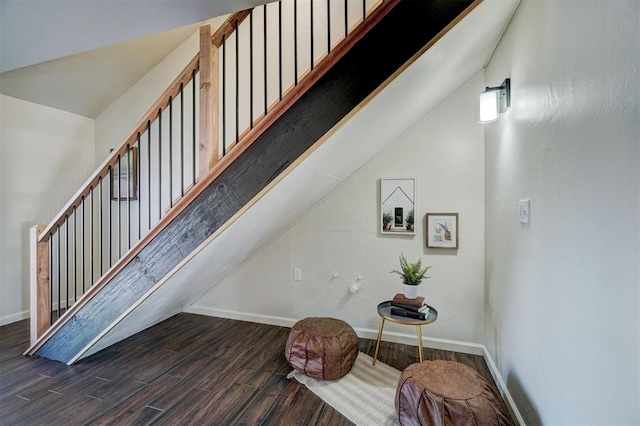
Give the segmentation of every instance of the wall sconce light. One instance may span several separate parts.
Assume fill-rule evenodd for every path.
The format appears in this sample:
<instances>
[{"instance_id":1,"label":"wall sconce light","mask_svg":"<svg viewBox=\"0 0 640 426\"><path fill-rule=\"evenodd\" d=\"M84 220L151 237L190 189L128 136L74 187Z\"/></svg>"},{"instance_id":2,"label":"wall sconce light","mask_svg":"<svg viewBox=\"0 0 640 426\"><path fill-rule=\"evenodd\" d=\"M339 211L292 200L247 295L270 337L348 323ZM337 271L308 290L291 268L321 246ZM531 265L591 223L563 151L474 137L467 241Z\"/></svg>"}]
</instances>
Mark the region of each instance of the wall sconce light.
<instances>
[{"instance_id":1,"label":"wall sconce light","mask_svg":"<svg viewBox=\"0 0 640 426\"><path fill-rule=\"evenodd\" d=\"M499 119L499 114L505 112L510 106L510 78L507 78L502 84L501 86L493 87L486 87L485 91L479 95L478 114L478 123L488 123L496 121Z\"/></svg>"}]
</instances>

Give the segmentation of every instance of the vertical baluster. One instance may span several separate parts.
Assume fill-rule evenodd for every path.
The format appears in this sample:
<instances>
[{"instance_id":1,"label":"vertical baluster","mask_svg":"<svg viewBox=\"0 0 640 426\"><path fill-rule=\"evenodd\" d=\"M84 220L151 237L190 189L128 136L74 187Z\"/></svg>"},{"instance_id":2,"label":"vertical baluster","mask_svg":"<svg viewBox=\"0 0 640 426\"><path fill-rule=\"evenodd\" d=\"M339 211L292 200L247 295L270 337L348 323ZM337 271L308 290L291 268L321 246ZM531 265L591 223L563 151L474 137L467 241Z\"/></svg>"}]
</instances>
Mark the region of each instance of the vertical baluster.
<instances>
[{"instance_id":1,"label":"vertical baluster","mask_svg":"<svg viewBox=\"0 0 640 426\"><path fill-rule=\"evenodd\" d=\"M162 216L162 109L160 108L158 112L158 118L159 128L158 132L159 136L158 151L158 222Z\"/></svg>"},{"instance_id":2,"label":"vertical baluster","mask_svg":"<svg viewBox=\"0 0 640 426\"><path fill-rule=\"evenodd\" d=\"M180 85L180 179L181 197L184 196L184 90L183 92L184 86L182 82Z\"/></svg>"},{"instance_id":3,"label":"vertical baluster","mask_svg":"<svg viewBox=\"0 0 640 426\"><path fill-rule=\"evenodd\" d=\"M173 99L170 95L169 102L169 150L168 154L169 158L169 203L170 207L173 207L173 156L172 158L173 152L172 148L173 142Z\"/></svg>"},{"instance_id":4,"label":"vertical baluster","mask_svg":"<svg viewBox=\"0 0 640 426\"><path fill-rule=\"evenodd\" d=\"M64 224L65 222L65 240L66 238L65 245L65 310L68 310L69 304L69 228L68 215L65 215Z\"/></svg>"},{"instance_id":5,"label":"vertical baluster","mask_svg":"<svg viewBox=\"0 0 640 426\"><path fill-rule=\"evenodd\" d=\"M222 136L223 156L226 155L226 34L223 34L222 39L222 76L221 80L222 84Z\"/></svg>"},{"instance_id":6,"label":"vertical baluster","mask_svg":"<svg viewBox=\"0 0 640 426\"><path fill-rule=\"evenodd\" d=\"M138 204L137 202L138 218L138 240L142 239L141 238L141 216L142 192L140 188L141 184L141 179L137 179L137 198ZM139 131L137 135L137 140L138 154L135 160L137 163L137 174L136 178L141 175L141 157L142 153L141 144L141 135Z\"/></svg>"},{"instance_id":7,"label":"vertical baluster","mask_svg":"<svg viewBox=\"0 0 640 426\"><path fill-rule=\"evenodd\" d=\"M192 127L192 143L193 147L192 154L192 161L193 181L193 185L195 185L196 179L196 152L197 154L196 145L196 90L196 82L195 80L196 72L194 69L192 72ZM224 136L223 139L224 142Z\"/></svg>"},{"instance_id":8,"label":"vertical baluster","mask_svg":"<svg viewBox=\"0 0 640 426\"><path fill-rule=\"evenodd\" d=\"M310 0L310 60L311 64L310 65L310 69L313 70L314 68L314 0Z\"/></svg>"},{"instance_id":9,"label":"vertical baluster","mask_svg":"<svg viewBox=\"0 0 640 426\"><path fill-rule=\"evenodd\" d=\"M121 255L121 233L122 229L121 224L121 211L122 213L121 204L122 195L121 192L122 173L121 162L121 157L119 154L117 157L117 169L118 167L117 176L118 176L117 183L117 208L118 212L117 217L117 222L118 226L117 227L118 231L117 242L117 249L118 255L117 259L119 259Z\"/></svg>"},{"instance_id":10,"label":"vertical baluster","mask_svg":"<svg viewBox=\"0 0 640 426\"><path fill-rule=\"evenodd\" d=\"M73 270L74 270L73 274L74 280L73 278L74 286L74 304L77 300L77 212L75 204L73 210L73 260L74 258L73 266Z\"/></svg>"},{"instance_id":11,"label":"vertical baluster","mask_svg":"<svg viewBox=\"0 0 640 426\"><path fill-rule=\"evenodd\" d=\"M90 286L92 286L94 282L94 242L93 235L94 227L93 214L94 210L93 195L93 186L90 186L89 190L90 200L90 218L89 216L90 224Z\"/></svg>"},{"instance_id":12,"label":"vertical baluster","mask_svg":"<svg viewBox=\"0 0 640 426\"><path fill-rule=\"evenodd\" d=\"M282 70L282 13L282 3L280 0L278 3L278 46L279 67L278 65L279 71L279 99L281 102L283 93Z\"/></svg>"},{"instance_id":13,"label":"vertical baluster","mask_svg":"<svg viewBox=\"0 0 640 426\"><path fill-rule=\"evenodd\" d=\"M236 35L236 144L240 139L240 61L240 34L238 31L238 21L237 18L235 23Z\"/></svg>"},{"instance_id":14,"label":"vertical baluster","mask_svg":"<svg viewBox=\"0 0 640 426\"><path fill-rule=\"evenodd\" d=\"M130 249L131 245L131 195L131 189L132 165L130 155L131 157L131 148L128 143L126 147L127 151L126 158L127 156L127 207L127 228L128 230L127 235L128 241L127 245L127 249Z\"/></svg>"},{"instance_id":15,"label":"vertical baluster","mask_svg":"<svg viewBox=\"0 0 640 426\"><path fill-rule=\"evenodd\" d=\"M251 9L249 17L249 28L250 32L249 37L249 50L250 62L249 66L250 72L250 98L249 96L250 102L250 128L252 129L254 124L253 103L253 80L254 76L253 55L253 9Z\"/></svg>"},{"instance_id":16,"label":"vertical baluster","mask_svg":"<svg viewBox=\"0 0 640 426\"><path fill-rule=\"evenodd\" d=\"M344 37L346 38L348 35L348 0L345 0L344 5Z\"/></svg>"},{"instance_id":17,"label":"vertical baluster","mask_svg":"<svg viewBox=\"0 0 640 426\"><path fill-rule=\"evenodd\" d=\"M82 211L82 228L81 247L82 259L81 266L82 284L83 294L85 291L85 284L86 274L85 267L86 263L85 254L85 234L86 230L85 225L85 218L86 214L85 197L83 196L81 197Z\"/></svg>"},{"instance_id":18,"label":"vertical baluster","mask_svg":"<svg viewBox=\"0 0 640 426\"><path fill-rule=\"evenodd\" d=\"M298 51L297 44L297 0L294 0L293 6L294 8L294 64L294 86L298 86L298 70L297 55Z\"/></svg>"},{"instance_id":19,"label":"vertical baluster","mask_svg":"<svg viewBox=\"0 0 640 426\"><path fill-rule=\"evenodd\" d=\"M235 142L237 143L239 139L239 42L238 23L238 19L235 22L235 71L236 75L235 82Z\"/></svg>"},{"instance_id":20,"label":"vertical baluster","mask_svg":"<svg viewBox=\"0 0 640 426\"><path fill-rule=\"evenodd\" d=\"M99 272L101 276L104 271L103 268L103 202L102 179L102 175L98 179L99 196L98 201L98 205L99 223L98 225L99 229L98 233L99 257Z\"/></svg>"},{"instance_id":21,"label":"vertical baluster","mask_svg":"<svg viewBox=\"0 0 640 426\"><path fill-rule=\"evenodd\" d=\"M53 272L53 233L50 233L49 236L49 289L50 298L49 296L50 312L50 324L53 324L54 320L54 314L53 316L54 311L53 307L54 299L54 291L53 293L54 288L53 277L54 277Z\"/></svg>"},{"instance_id":22,"label":"vertical baluster","mask_svg":"<svg viewBox=\"0 0 640 426\"><path fill-rule=\"evenodd\" d=\"M327 53L330 53L331 49L331 35L330 14L330 0L327 0Z\"/></svg>"},{"instance_id":23,"label":"vertical baluster","mask_svg":"<svg viewBox=\"0 0 640 426\"><path fill-rule=\"evenodd\" d=\"M152 225L151 218L151 198L152 200L151 193L151 122L149 119L147 122L147 147L148 145L147 152L147 171L148 177L147 175L148 180L147 184L148 188L148 229L150 230Z\"/></svg>"},{"instance_id":24,"label":"vertical baluster","mask_svg":"<svg viewBox=\"0 0 640 426\"><path fill-rule=\"evenodd\" d=\"M264 23L263 28L264 32L263 36L264 52L264 115L267 115L268 102L267 93L267 6L266 3L263 7L264 11Z\"/></svg>"},{"instance_id":25,"label":"vertical baluster","mask_svg":"<svg viewBox=\"0 0 640 426\"><path fill-rule=\"evenodd\" d=\"M107 212L108 214L108 224L107 228L108 242L108 264L110 268L112 265L112 250L113 252L112 243L112 205L111 201L115 196L113 185L114 178L113 174L113 170L112 166L108 166L109 183L108 181L109 204Z\"/></svg>"},{"instance_id":26,"label":"vertical baluster","mask_svg":"<svg viewBox=\"0 0 640 426\"><path fill-rule=\"evenodd\" d=\"M61 300L61 277L60 254L61 249L60 238L60 225L57 225L56 236L57 234L57 257L56 255L57 261L57 290L58 298L57 296L58 301L57 310L57 318L60 318Z\"/></svg>"},{"instance_id":27,"label":"vertical baluster","mask_svg":"<svg viewBox=\"0 0 640 426\"><path fill-rule=\"evenodd\" d=\"M362 16L363 22L366 18L366 0L363 0L362 12Z\"/></svg>"}]
</instances>

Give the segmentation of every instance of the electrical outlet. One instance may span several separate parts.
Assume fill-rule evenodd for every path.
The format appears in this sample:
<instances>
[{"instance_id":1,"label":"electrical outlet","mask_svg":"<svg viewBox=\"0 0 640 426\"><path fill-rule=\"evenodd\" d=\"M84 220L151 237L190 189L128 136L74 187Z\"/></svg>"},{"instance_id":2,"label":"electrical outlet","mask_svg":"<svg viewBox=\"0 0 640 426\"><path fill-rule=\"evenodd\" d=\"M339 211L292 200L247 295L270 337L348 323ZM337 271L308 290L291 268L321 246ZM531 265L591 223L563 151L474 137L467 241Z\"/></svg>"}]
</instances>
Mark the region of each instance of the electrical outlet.
<instances>
[{"instance_id":1,"label":"electrical outlet","mask_svg":"<svg viewBox=\"0 0 640 426\"><path fill-rule=\"evenodd\" d=\"M301 281L302 279L302 272L301 268L294 268L293 273L293 277L295 281Z\"/></svg>"},{"instance_id":2,"label":"electrical outlet","mask_svg":"<svg viewBox=\"0 0 640 426\"><path fill-rule=\"evenodd\" d=\"M528 199L524 200L520 200L519 205L519 222L522 224L529 224L530 222L530 201L531 200Z\"/></svg>"}]
</instances>

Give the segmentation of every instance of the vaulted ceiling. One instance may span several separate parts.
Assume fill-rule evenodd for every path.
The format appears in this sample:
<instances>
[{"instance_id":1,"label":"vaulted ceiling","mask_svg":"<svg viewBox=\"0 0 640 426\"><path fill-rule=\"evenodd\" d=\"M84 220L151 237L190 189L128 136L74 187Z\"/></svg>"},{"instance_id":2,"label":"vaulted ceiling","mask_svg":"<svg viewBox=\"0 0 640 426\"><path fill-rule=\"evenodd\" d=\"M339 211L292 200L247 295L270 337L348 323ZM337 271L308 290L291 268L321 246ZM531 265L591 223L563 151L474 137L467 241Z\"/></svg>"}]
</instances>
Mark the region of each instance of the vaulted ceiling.
<instances>
[{"instance_id":1,"label":"vaulted ceiling","mask_svg":"<svg viewBox=\"0 0 640 426\"><path fill-rule=\"evenodd\" d=\"M0 93L17 98L94 118L195 31L201 22L269 2L265 0L131 0L125 1L97 0L0 0Z\"/></svg>"}]
</instances>

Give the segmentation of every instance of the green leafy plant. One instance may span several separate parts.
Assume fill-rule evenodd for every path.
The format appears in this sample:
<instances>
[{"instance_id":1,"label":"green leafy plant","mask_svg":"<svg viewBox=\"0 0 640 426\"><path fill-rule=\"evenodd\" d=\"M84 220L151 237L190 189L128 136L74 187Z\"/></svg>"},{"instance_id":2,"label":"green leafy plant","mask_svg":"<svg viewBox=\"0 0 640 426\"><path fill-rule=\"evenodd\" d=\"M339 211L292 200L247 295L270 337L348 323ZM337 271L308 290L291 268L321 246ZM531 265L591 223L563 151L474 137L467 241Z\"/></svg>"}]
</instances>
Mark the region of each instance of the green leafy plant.
<instances>
[{"instance_id":1,"label":"green leafy plant","mask_svg":"<svg viewBox=\"0 0 640 426\"><path fill-rule=\"evenodd\" d=\"M383 215L383 224L386 228L386 225L392 222L393 218L390 212L384 212Z\"/></svg>"},{"instance_id":2,"label":"green leafy plant","mask_svg":"<svg viewBox=\"0 0 640 426\"><path fill-rule=\"evenodd\" d=\"M414 263L409 263L406 258L402 253L399 258L401 270L393 270L389 273L395 273L401 276L404 284L411 285L419 285L423 279L427 279L431 277L426 276L427 271L432 267L428 266L423 268L421 263L421 259Z\"/></svg>"},{"instance_id":3,"label":"green leafy plant","mask_svg":"<svg viewBox=\"0 0 640 426\"><path fill-rule=\"evenodd\" d=\"M414 210L412 209L408 211L406 219L407 224L412 225L414 224Z\"/></svg>"},{"instance_id":4,"label":"green leafy plant","mask_svg":"<svg viewBox=\"0 0 640 426\"><path fill-rule=\"evenodd\" d=\"M406 229L409 231L413 231L414 227L414 209L412 209L408 211L406 218L406 224L407 222Z\"/></svg>"}]
</instances>

